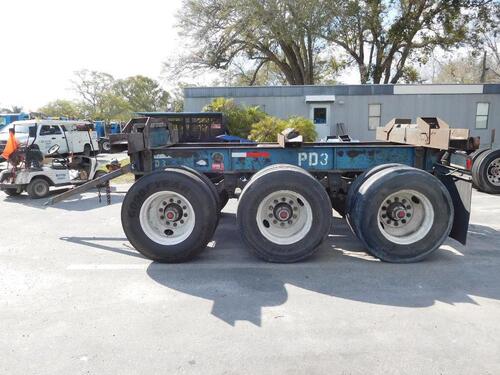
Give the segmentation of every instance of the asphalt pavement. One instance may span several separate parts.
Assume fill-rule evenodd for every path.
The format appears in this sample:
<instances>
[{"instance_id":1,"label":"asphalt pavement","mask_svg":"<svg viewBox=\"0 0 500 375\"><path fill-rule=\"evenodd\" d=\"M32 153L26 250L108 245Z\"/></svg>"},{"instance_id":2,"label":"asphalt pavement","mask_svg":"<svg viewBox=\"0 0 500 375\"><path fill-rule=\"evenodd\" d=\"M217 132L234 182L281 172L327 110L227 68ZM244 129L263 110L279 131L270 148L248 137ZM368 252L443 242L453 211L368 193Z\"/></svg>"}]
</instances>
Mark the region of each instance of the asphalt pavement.
<instances>
[{"instance_id":1,"label":"asphalt pavement","mask_svg":"<svg viewBox=\"0 0 500 375\"><path fill-rule=\"evenodd\" d=\"M240 240L235 221L236 202L232 199L225 208L213 241L197 260L186 264L169 265L153 263L136 252L126 240L120 224L120 205L128 185L115 185L110 206L98 202L96 192L90 192L51 208L24 195L13 198L0 192L0 374L319 374L500 374L500 197L474 192L468 246L463 246L452 239L422 263L403 265L382 263L367 255L341 218L333 217L331 235L311 261L288 265L262 263L249 254Z\"/></svg>"}]
</instances>

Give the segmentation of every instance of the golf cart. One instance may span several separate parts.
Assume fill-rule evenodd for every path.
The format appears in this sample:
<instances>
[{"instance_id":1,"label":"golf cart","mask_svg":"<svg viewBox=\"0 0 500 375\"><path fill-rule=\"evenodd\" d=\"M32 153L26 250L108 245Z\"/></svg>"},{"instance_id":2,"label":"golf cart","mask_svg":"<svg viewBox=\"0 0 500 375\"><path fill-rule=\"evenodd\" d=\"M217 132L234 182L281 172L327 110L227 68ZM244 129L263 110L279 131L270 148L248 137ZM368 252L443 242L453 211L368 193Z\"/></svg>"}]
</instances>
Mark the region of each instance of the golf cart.
<instances>
[{"instance_id":1,"label":"golf cart","mask_svg":"<svg viewBox=\"0 0 500 375\"><path fill-rule=\"evenodd\" d=\"M57 153L61 147L56 144L51 147L48 151L49 159L45 160L42 153L36 149L26 148L18 150L9 160L10 167L6 170L0 173L0 190L4 190L7 195L14 196L18 195L25 191L33 199L38 199L46 197L49 193L50 186L57 186L80 185L105 174L105 170L98 170L101 166L95 158L87 156L81 155L70 157L63 157Z\"/></svg>"}]
</instances>

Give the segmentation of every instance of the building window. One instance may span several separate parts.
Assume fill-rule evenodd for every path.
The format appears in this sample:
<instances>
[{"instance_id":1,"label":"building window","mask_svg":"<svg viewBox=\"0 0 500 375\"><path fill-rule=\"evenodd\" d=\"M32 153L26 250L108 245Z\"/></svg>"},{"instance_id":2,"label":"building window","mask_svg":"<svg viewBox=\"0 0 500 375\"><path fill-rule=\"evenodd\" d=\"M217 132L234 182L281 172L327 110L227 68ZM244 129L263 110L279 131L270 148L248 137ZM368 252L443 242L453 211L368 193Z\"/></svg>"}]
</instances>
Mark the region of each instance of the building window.
<instances>
[{"instance_id":1,"label":"building window","mask_svg":"<svg viewBox=\"0 0 500 375\"><path fill-rule=\"evenodd\" d=\"M376 130L381 124L381 104L369 104L368 107L368 126L369 130Z\"/></svg>"},{"instance_id":2,"label":"building window","mask_svg":"<svg viewBox=\"0 0 500 375\"><path fill-rule=\"evenodd\" d=\"M327 122L327 108L325 107L315 107L313 110L313 121L315 125L322 124L326 124Z\"/></svg>"},{"instance_id":3,"label":"building window","mask_svg":"<svg viewBox=\"0 0 500 375\"><path fill-rule=\"evenodd\" d=\"M474 126L478 129L486 129L488 124L489 103L483 103L477 103L476 118L476 126Z\"/></svg>"}]
</instances>

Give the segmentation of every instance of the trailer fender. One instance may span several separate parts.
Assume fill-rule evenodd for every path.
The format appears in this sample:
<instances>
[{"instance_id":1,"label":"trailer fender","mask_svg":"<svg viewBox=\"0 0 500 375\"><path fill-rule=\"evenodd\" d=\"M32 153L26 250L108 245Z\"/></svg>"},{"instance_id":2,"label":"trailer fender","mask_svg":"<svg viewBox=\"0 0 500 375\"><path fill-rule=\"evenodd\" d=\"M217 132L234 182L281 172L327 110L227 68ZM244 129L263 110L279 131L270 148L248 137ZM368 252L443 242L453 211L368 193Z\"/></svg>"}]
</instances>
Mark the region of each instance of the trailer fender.
<instances>
[{"instance_id":1,"label":"trailer fender","mask_svg":"<svg viewBox=\"0 0 500 375\"><path fill-rule=\"evenodd\" d=\"M437 176L445 186L450 193L454 207L454 212L453 225L450 233L450 237L465 245L468 231L471 207L472 185L472 180L470 176L464 173L456 171L451 171L447 168L443 166L436 167Z\"/></svg>"}]
</instances>

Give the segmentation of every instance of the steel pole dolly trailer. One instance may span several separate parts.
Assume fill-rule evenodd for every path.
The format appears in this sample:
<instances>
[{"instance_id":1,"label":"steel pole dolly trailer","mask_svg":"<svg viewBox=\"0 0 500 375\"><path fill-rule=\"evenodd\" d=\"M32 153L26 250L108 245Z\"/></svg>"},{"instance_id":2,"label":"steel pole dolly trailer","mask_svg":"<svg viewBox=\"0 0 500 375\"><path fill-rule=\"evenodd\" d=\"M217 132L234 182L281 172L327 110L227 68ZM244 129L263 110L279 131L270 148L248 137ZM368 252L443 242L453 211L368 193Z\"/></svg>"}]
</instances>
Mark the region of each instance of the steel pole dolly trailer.
<instances>
[{"instance_id":1,"label":"steel pole dolly trailer","mask_svg":"<svg viewBox=\"0 0 500 375\"><path fill-rule=\"evenodd\" d=\"M125 196L121 211L123 229L130 243L143 255L158 262L182 262L192 259L205 249L216 228L220 211L230 197L238 198L237 221L240 233L248 247L257 257L266 261L287 263L300 261L314 254L329 232L333 208L346 218L353 231L372 255L386 262L404 263L419 261L437 249L449 236L465 244L469 218L472 185L470 172L466 167L472 165L468 154L478 147L478 140L470 137L467 129L451 129L442 120L435 118L418 118L416 125L405 119L395 119L379 130L376 142L304 143L292 131L279 135L277 143L244 144L216 143L197 144L177 143L175 130L168 123L154 122L136 125L128 136L128 151L136 181ZM61 199L55 196L53 203Z\"/></svg>"}]
</instances>

